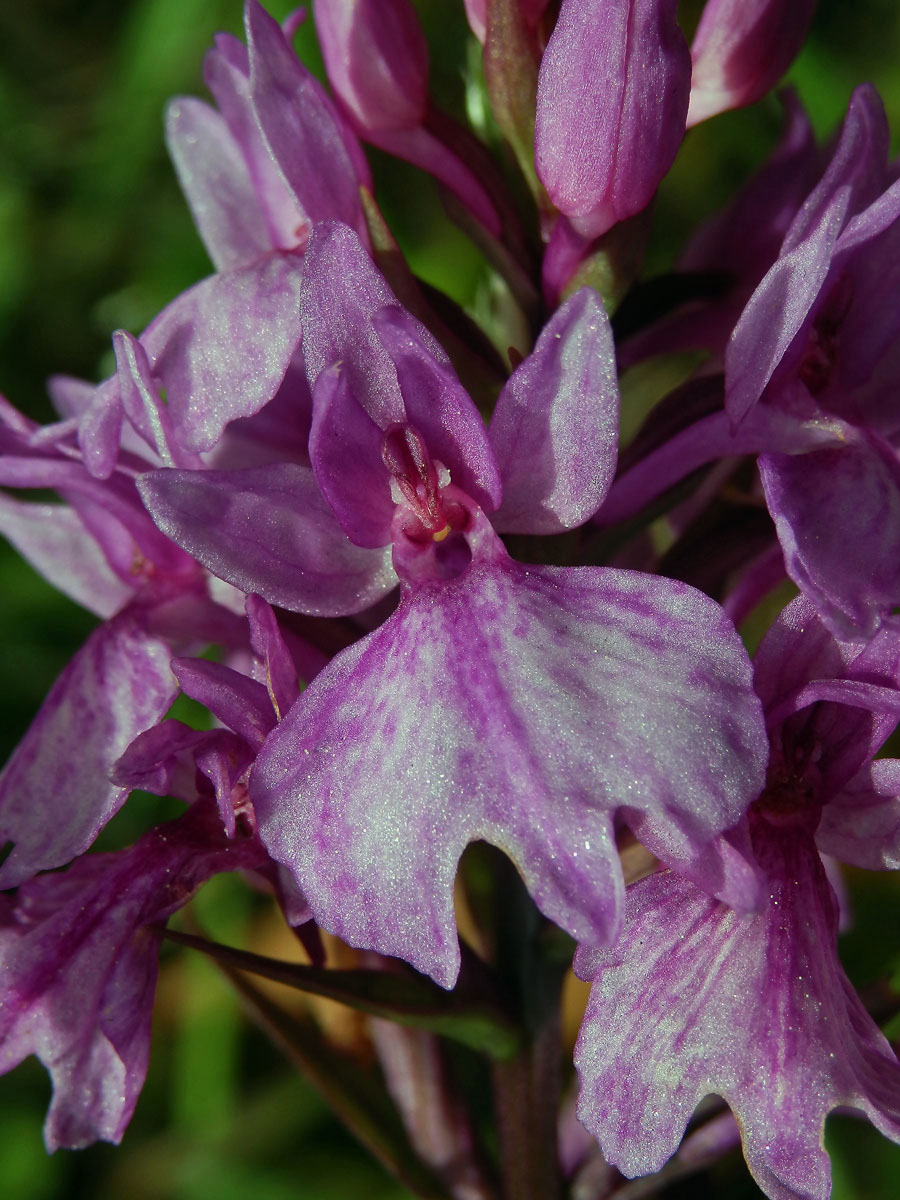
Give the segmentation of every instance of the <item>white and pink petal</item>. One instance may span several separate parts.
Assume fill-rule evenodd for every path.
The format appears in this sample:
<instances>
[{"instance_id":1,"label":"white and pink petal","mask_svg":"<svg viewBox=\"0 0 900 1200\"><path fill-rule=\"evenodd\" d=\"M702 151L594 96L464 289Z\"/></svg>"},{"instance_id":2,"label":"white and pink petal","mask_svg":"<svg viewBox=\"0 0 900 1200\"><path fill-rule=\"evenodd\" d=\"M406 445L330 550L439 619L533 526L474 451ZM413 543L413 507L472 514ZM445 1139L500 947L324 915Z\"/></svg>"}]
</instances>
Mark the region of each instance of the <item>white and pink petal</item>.
<instances>
[{"instance_id":1,"label":"white and pink petal","mask_svg":"<svg viewBox=\"0 0 900 1200\"><path fill-rule=\"evenodd\" d=\"M459 577L406 590L398 610L376 631L340 654L320 673L267 741L250 778L261 835L273 857L292 869L320 924L354 944L405 958L447 987L455 981L459 959L451 897L457 862L466 844L482 837L511 855L543 911L574 935L602 941L615 937L620 920L622 881L613 834L615 813L639 820L655 851L682 861L702 856L719 833L735 824L762 786L766 747L759 703L750 688L749 665L735 633L717 605L689 587L668 580L613 570L528 568L512 563L492 538Z\"/></svg>"}]
</instances>

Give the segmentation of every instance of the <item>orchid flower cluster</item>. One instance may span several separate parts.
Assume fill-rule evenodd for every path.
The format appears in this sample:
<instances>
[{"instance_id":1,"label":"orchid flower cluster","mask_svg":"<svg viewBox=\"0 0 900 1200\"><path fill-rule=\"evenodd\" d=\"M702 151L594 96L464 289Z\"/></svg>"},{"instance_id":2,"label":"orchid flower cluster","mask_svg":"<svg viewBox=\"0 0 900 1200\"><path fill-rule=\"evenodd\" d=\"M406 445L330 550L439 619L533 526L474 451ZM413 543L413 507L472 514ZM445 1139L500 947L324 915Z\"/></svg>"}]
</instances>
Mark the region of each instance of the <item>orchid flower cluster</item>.
<instances>
[{"instance_id":1,"label":"orchid flower cluster","mask_svg":"<svg viewBox=\"0 0 900 1200\"><path fill-rule=\"evenodd\" d=\"M694 1169L740 1144L752 1177L771 1200L830 1195L825 1116L849 1108L900 1142L900 1065L839 964L837 861L872 870L900 868L900 761L878 756L900 716L900 183L878 94L860 86L833 141L818 145L799 100L784 94L785 134L770 160L685 246L664 296L639 275L656 190L693 125L765 96L801 49L813 0L708 0L690 45L669 0L465 0L482 61L493 137L484 142L429 100L426 43L410 0L316 0L313 14L330 87L326 90L291 49L302 12L280 25L254 0L246 0L246 42L220 34L204 65L212 103L180 97L167 110L167 146L215 273L171 302L140 335L114 334L115 373L97 385L58 375L48 385L59 419L41 428L3 400L0 421L0 529L41 574L99 618L0 774L0 840L12 846L0 869L0 1063L4 1072L36 1054L52 1077L48 1149L122 1139L145 1079L160 941L174 936L211 954L274 1024L253 972L337 998L370 1014L384 1100L400 1131L382 1156L417 1195L465 1199L613 1198L631 1177ZM511 350L502 318L482 324L414 277L379 207L364 143L428 172L483 253L520 335ZM295 929L311 965L292 966L165 927L207 879L236 871ZM688 350L695 365L619 453L620 371ZM184 812L118 852L90 849L134 789L183 802ZM495 1140L443 1064L449 1037L493 1062ZM592 985L570 1070L559 1037L560 988L574 949L574 973ZM750 660L736 627L789 579L794 595ZM180 694L210 714L202 729L167 714ZM328 965L337 938L359 953L351 971ZM28 500L27 489L55 490L60 502Z\"/></svg>"}]
</instances>

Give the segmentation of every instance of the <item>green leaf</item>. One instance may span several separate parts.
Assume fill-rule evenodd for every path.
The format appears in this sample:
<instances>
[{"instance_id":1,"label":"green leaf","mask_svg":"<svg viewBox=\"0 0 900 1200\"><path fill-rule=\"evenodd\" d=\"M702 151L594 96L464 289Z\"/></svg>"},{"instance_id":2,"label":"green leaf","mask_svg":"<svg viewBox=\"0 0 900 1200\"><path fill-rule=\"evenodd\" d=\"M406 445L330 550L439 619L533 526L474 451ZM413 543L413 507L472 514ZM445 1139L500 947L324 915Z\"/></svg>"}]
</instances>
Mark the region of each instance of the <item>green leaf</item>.
<instances>
[{"instance_id":1,"label":"green leaf","mask_svg":"<svg viewBox=\"0 0 900 1200\"><path fill-rule=\"evenodd\" d=\"M289 963L217 943L189 934L167 929L166 936L212 957L220 966L252 973L308 993L333 1000L370 1015L451 1038L498 1059L512 1058L521 1048L521 1034L516 1025L496 1001L481 994L470 995L465 983L454 992L448 993L429 980L405 968L401 971L361 969L339 970Z\"/></svg>"}]
</instances>

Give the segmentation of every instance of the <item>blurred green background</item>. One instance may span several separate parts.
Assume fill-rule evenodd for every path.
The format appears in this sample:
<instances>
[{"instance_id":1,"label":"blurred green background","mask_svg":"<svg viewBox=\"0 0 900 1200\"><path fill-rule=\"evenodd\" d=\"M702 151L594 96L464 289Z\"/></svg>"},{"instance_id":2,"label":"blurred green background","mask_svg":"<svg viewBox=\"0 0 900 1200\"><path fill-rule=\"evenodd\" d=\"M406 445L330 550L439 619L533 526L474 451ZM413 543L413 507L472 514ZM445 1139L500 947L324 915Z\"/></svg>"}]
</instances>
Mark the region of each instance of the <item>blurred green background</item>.
<instances>
[{"instance_id":1,"label":"blurred green background","mask_svg":"<svg viewBox=\"0 0 900 1200\"><path fill-rule=\"evenodd\" d=\"M203 94L200 62L215 30L241 31L238 0L38 0L0 6L0 392L39 420L52 419L43 380L54 371L98 380L111 369L110 333L121 326L138 333L169 300L210 270L165 155L161 117L167 97L179 93ZM148 1083L123 1146L45 1156L39 1133L50 1091L43 1069L33 1060L0 1081L0 1187L9 1200L67 1200L74 1198L316 1200L351 1197L391 1200L407 1195L371 1164L300 1079L291 1074L262 1037L247 1026L226 986L207 963L185 952L165 952L154 1051ZM0 743L0 762L14 746L59 670L91 629L92 620L25 568L5 543L0 545ZM870 78L881 91L900 145L900 7L895 0L821 0L811 37L791 76L823 137L839 122L854 84ZM766 155L778 136L780 107L772 97L750 109L718 118L692 133L662 189L656 217L653 264L663 268L695 221L714 210ZM374 157L380 201L416 271L476 311L487 281L477 252L444 218L434 188L414 170ZM873 986L900 964L900 921L883 917L899 910L896 878L858 875L850 881L856 921L843 946L847 968L859 987ZM900 1152L862 1123L840 1117L829 1123L837 1200L884 1200L900 1194ZM475 61L459 0L424 0L419 5L432 48L435 92L445 105L463 111L465 73ZM235 880L217 879L196 901L200 922L225 941L250 945L275 936L258 905ZM670 1196L758 1196L735 1157L710 1174L669 1191ZM158 801L136 800L107 840L122 842L164 812ZM308 27L297 39L313 70L322 68ZM696 16L698 3L685 3L686 20ZM290 5L269 5L280 19Z\"/></svg>"}]
</instances>

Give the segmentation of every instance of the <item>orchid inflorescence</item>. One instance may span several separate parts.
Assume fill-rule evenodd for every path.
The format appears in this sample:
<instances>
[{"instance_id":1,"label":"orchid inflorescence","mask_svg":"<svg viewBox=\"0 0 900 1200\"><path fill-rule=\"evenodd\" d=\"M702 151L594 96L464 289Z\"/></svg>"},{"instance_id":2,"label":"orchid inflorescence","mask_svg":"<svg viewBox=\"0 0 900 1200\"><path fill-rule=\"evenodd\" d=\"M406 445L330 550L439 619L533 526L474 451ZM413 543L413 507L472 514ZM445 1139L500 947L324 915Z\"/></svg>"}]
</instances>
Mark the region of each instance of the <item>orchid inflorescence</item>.
<instances>
[{"instance_id":1,"label":"orchid inflorescence","mask_svg":"<svg viewBox=\"0 0 900 1200\"><path fill-rule=\"evenodd\" d=\"M48 384L59 420L41 427L1 401L0 529L41 574L101 620L57 681L0 776L0 833L11 848L0 866L0 1064L4 1071L37 1054L54 1082L44 1137L49 1150L123 1138L146 1075L159 946L168 935L210 954L274 1028L256 973L368 1012L385 1091L406 1132L382 1157L417 1195L460 1198L615 1197L628 1178L707 1164L739 1143L756 1184L773 1200L830 1195L825 1116L849 1108L900 1142L900 1066L838 961L837 861L872 870L900 868L900 761L878 756L900 716L900 357L900 183L879 95L861 85L833 142L818 145L798 98L784 93L784 137L769 161L685 246L662 307L639 276L654 197L690 126L765 96L801 49L813 0L707 0L690 46L669 0L465 0L496 132L489 146L429 100L427 46L410 0L315 0L314 13L330 94L291 49L302 13L280 25L254 0L246 0L246 42L220 34L204 65L213 103L179 97L167 110L167 146L215 273L173 300L140 335L114 333L115 372L98 385L58 375ZM415 278L381 212L363 142L429 172L486 258L504 310L482 324ZM288 965L165 926L207 879L238 871L298 935L311 965ZM619 453L620 372L686 350L693 364ZM466 1111L464 1084L439 1068L448 1037L493 1061L498 1148ZM185 805L123 851L90 850L135 788ZM592 986L572 1063L560 1067L559 994L575 946L574 973ZM789 582L794 595L749 658L736 628ZM179 694L207 710L203 729L168 715ZM358 952L350 971L328 964L337 939ZM758 518L749 536L734 522L728 494ZM23 499L26 489L54 489L61 503Z\"/></svg>"}]
</instances>

